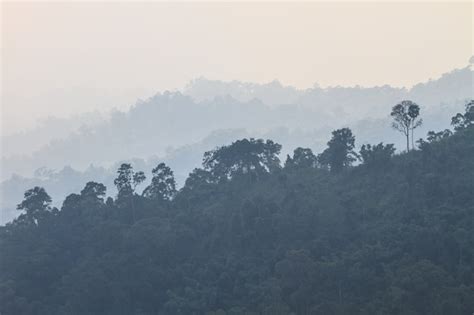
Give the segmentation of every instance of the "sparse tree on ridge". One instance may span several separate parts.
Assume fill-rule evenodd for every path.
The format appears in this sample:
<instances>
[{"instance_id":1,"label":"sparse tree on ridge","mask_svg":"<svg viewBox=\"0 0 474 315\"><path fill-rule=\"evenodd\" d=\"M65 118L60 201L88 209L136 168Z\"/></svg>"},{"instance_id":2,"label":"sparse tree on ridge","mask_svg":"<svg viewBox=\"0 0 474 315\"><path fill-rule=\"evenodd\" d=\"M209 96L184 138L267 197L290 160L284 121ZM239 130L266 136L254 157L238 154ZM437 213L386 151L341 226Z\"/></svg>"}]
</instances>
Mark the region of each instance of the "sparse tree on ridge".
<instances>
[{"instance_id":1,"label":"sparse tree on ridge","mask_svg":"<svg viewBox=\"0 0 474 315\"><path fill-rule=\"evenodd\" d=\"M391 114L394 120L391 126L396 130L404 134L406 138L407 152L410 150L410 137L411 135L412 147L414 150L414 129L422 125L422 119L418 117L420 113L420 107L415 103L409 100L405 100L398 104L393 107Z\"/></svg>"}]
</instances>

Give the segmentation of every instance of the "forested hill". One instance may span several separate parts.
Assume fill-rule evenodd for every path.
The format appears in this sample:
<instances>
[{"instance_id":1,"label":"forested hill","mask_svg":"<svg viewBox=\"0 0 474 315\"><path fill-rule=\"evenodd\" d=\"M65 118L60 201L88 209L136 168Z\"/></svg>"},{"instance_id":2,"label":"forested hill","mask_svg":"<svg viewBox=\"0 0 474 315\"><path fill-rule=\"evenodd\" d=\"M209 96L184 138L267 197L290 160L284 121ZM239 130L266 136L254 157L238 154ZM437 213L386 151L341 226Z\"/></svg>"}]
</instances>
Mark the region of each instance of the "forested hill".
<instances>
[{"instance_id":1,"label":"forested hill","mask_svg":"<svg viewBox=\"0 0 474 315\"><path fill-rule=\"evenodd\" d=\"M180 191L176 191L172 170L160 163L153 171L153 179L142 195L135 194L135 188L143 179L143 174L124 163L118 171L115 183L119 192L116 198L104 199L106 186L91 182L79 193L68 196L60 210L50 208L50 199L43 189L36 187L26 192L20 217L0 230L0 314L13 314L472 314L474 309L474 132L473 111L453 118L457 131L433 133L420 143L419 149L394 156L393 145L363 146L360 152L354 152L354 136L349 129L336 130L325 151L317 156L308 149L298 148L282 164L277 157L282 146L269 140L243 139L204 154L203 167L193 171ZM352 165L356 158L362 162Z\"/></svg>"},{"instance_id":2,"label":"forested hill","mask_svg":"<svg viewBox=\"0 0 474 315\"><path fill-rule=\"evenodd\" d=\"M244 129L256 137L268 137L288 144L289 148L304 145L319 149L319 139L325 139L328 130L349 126L359 131L358 136L361 142L373 142L372 134L379 134L378 141L397 142L390 132L384 132L388 107L404 99L409 99L421 105L425 119L422 134L433 129L444 128L444 117L459 111L466 100L473 98L473 72L470 65L449 72L436 79L417 84L410 89L387 86L371 87L317 87L301 90L275 82L267 84L213 81L202 79L194 80L181 92L164 92L140 101L125 111L114 111L102 114L90 113L67 119L51 119L44 121L36 129L0 138L4 147L1 155L2 171L0 179L5 180L14 174L31 178L36 170L43 167L56 171L68 165L77 170L84 170L91 164L98 166L109 166L113 163L134 158L148 159L153 156L164 157L170 147L175 149L201 141L215 131L233 129ZM298 131L315 134L315 143L299 142L291 137L291 132ZM283 128L288 129L290 134L264 135L269 132L274 133ZM373 121L378 119L382 129ZM190 172L187 164L183 171Z\"/></svg>"},{"instance_id":3,"label":"forested hill","mask_svg":"<svg viewBox=\"0 0 474 315\"><path fill-rule=\"evenodd\" d=\"M180 188L190 171L199 165L203 152L245 137L271 139L283 145L282 154L291 153L294 148L300 146L310 148L317 153L323 150L332 130L344 127L350 127L356 135L358 145L380 142L394 143L399 149L403 149L403 139L389 128L390 120L387 109L405 98L420 104L424 123L415 131L418 138L433 130L449 128L449 117L462 110L465 101L473 98L473 72L470 65L449 72L436 79L417 84L411 88L397 88L388 86L368 87L314 87L302 90L275 82L264 84L234 81L227 82L202 79L194 80L181 91L159 93L134 105L123 111L83 114L65 119L53 118L40 122L38 128L1 138L2 145L0 181L0 226L16 217L15 206L29 187L40 186L46 189L57 208L66 196L81 189L86 182L92 180L107 184L109 196L114 195L113 181L115 170L120 163L127 162L149 171L160 161L166 162L173 170Z\"/></svg>"}]
</instances>

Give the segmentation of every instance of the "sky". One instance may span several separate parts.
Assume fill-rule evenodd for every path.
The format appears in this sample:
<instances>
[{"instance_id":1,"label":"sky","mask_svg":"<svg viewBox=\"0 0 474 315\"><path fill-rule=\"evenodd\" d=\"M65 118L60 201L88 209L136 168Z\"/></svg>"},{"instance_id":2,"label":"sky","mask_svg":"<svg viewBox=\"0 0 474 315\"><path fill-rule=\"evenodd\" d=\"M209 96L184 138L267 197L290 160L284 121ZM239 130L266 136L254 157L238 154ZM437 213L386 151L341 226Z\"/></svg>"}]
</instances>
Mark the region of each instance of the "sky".
<instances>
[{"instance_id":1,"label":"sky","mask_svg":"<svg viewBox=\"0 0 474 315\"><path fill-rule=\"evenodd\" d=\"M6 2L1 3L1 135L13 134L34 125L37 120L49 116L63 117L96 110L103 111L113 108L125 108L160 91L181 89L192 79L203 76L209 79L250 81L262 84L277 79L283 84L304 88L312 87L316 83L322 86L373 86L386 84L409 87L457 68L465 67L473 53L473 2L453 3L404 2L396 3L352 2L348 3L232 2L221 3L121 2Z\"/></svg>"}]
</instances>

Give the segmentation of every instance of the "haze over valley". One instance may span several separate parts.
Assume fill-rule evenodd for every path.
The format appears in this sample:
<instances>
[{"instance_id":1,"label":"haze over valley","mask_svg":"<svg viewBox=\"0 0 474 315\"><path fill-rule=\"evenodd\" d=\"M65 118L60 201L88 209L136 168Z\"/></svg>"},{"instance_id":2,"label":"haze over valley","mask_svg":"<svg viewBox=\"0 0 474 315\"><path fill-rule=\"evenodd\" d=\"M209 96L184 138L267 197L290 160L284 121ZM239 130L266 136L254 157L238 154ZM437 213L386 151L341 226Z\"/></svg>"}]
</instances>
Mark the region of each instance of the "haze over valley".
<instances>
[{"instance_id":1,"label":"haze over valley","mask_svg":"<svg viewBox=\"0 0 474 315\"><path fill-rule=\"evenodd\" d=\"M132 161L135 166L144 169L150 169L159 161L164 161L172 167L176 175L178 184L182 185L189 172L200 165L202 153L242 137L267 138L273 139L283 145L282 156L287 155L295 146L307 147L318 153L323 149L333 127L351 127L357 136L357 145L373 143L377 138L386 143L395 143L398 148L403 148L403 140L390 127L390 118L387 109L404 99L411 99L421 105L425 124L416 132L419 137L424 137L429 130L442 130L449 127L449 121L444 118L461 111L466 101L472 98L473 84L473 73L469 66L449 72L434 80L420 83L409 89L383 86L369 88L351 87L313 88L302 90L273 81L267 84L244 83L237 81L226 82L199 78L192 81L180 91L171 92L165 91L144 100L138 100L129 110L85 113L68 118L50 118L41 122L37 127L24 132L2 137L3 148L1 193L4 220L11 218L18 199L26 188L32 185L41 185L48 189L54 200L62 200L65 196L79 188L99 172L105 183L112 183L116 167L123 161Z\"/></svg>"},{"instance_id":2,"label":"haze over valley","mask_svg":"<svg viewBox=\"0 0 474 315\"><path fill-rule=\"evenodd\" d=\"M419 315L474 315L474 3L470 1L343 1L234 1L230 2L94 1L0 1L0 315L188 315Z\"/></svg>"}]
</instances>

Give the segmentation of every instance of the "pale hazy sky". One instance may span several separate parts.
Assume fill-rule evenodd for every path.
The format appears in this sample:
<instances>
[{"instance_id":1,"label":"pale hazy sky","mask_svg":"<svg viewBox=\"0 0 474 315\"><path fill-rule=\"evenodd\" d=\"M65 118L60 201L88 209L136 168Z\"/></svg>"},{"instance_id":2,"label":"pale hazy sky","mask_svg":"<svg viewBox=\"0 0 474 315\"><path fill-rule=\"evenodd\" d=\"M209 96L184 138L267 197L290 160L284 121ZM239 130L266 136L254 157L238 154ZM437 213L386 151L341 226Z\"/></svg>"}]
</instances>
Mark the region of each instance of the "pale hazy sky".
<instances>
[{"instance_id":1,"label":"pale hazy sky","mask_svg":"<svg viewBox=\"0 0 474 315\"><path fill-rule=\"evenodd\" d=\"M145 98L153 93L167 89L181 89L191 79L202 76L212 79L266 82L276 79L283 83L303 88L310 87L316 82L323 86L337 85L350 86L358 84L363 86L384 85L407 86L436 77L455 68L465 67L473 51L473 2L455 3L300 3L201 3L53 2L49 3L1 2L1 74L2 128L3 134L15 132L32 124L38 118L50 115L61 116L98 109L129 106L138 98Z\"/></svg>"}]
</instances>

